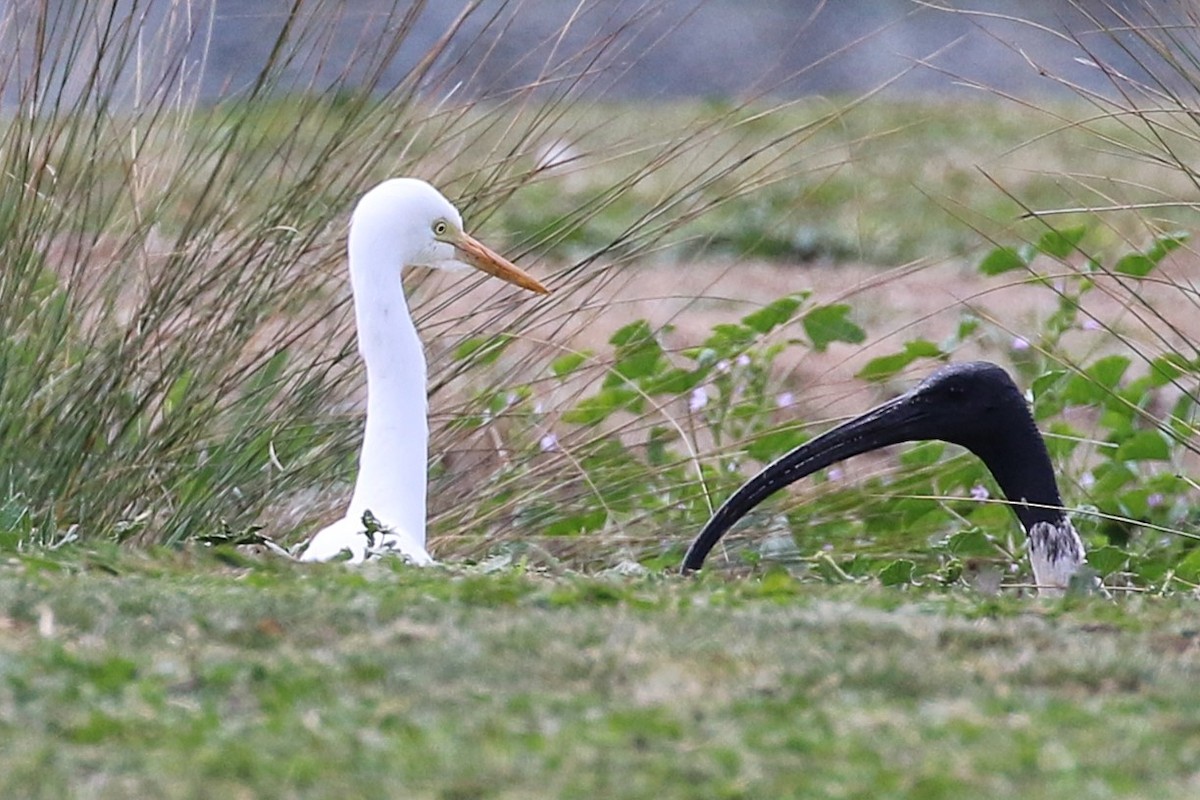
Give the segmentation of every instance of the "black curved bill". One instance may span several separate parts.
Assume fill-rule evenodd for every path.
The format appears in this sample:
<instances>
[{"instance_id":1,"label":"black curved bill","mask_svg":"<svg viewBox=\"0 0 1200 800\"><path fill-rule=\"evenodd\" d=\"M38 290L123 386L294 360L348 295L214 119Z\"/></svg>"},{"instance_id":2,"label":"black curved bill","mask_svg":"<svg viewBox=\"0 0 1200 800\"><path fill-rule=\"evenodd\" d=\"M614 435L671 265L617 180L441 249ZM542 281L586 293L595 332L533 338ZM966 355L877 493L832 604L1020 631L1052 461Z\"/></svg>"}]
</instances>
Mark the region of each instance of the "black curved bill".
<instances>
[{"instance_id":1,"label":"black curved bill","mask_svg":"<svg viewBox=\"0 0 1200 800\"><path fill-rule=\"evenodd\" d=\"M744 484L717 510L688 549L682 567L684 573L699 570L711 550L725 533L741 518L768 497L784 487L821 469L848 458L886 446L905 442L939 437L935 410L922 400L916 392L909 392L821 435L778 459Z\"/></svg>"}]
</instances>

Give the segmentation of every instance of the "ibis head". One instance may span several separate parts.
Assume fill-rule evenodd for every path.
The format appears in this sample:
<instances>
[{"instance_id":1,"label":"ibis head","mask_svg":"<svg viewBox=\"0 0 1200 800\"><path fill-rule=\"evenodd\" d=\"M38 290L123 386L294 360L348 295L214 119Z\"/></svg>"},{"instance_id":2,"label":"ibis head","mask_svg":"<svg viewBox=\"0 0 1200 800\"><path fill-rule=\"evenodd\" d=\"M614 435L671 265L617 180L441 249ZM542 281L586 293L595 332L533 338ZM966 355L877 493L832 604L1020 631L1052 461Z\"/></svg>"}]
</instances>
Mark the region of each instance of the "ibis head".
<instances>
[{"instance_id":1,"label":"ibis head","mask_svg":"<svg viewBox=\"0 0 1200 800\"><path fill-rule=\"evenodd\" d=\"M776 460L742 486L715 513L688 550L683 565L684 572L699 570L710 550L737 521L770 495L807 475L848 458L894 444L924 440L939 440L962 446L980 458L989 469L1027 533L1041 524L1060 526L1064 521L1060 496L1048 453L1022 393L1003 368L988 362L953 363L938 370L912 390L822 434ZM1082 560L1081 548L1070 557ZM1072 528L1070 538L1079 541Z\"/></svg>"}]
</instances>

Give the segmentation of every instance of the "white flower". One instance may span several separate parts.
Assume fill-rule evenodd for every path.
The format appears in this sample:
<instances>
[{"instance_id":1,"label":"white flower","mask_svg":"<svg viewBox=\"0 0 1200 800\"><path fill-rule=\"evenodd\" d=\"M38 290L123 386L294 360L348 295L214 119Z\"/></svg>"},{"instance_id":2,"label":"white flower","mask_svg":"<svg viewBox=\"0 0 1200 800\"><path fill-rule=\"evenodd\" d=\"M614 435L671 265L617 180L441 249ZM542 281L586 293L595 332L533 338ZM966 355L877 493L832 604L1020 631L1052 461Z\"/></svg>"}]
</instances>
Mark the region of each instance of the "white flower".
<instances>
[{"instance_id":1,"label":"white flower","mask_svg":"<svg viewBox=\"0 0 1200 800\"><path fill-rule=\"evenodd\" d=\"M730 362L726 359L722 359L716 363L715 367L718 372L725 373L729 372L730 368Z\"/></svg>"},{"instance_id":2,"label":"white flower","mask_svg":"<svg viewBox=\"0 0 1200 800\"><path fill-rule=\"evenodd\" d=\"M550 432L541 437L539 444L542 452L555 452L559 450L558 440L556 435L552 432Z\"/></svg>"},{"instance_id":3,"label":"white flower","mask_svg":"<svg viewBox=\"0 0 1200 800\"><path fill-rule=\"evenodd\" d=\"M1097 331L1102 329L1102 324L1098 321L1089 317L1083 321L1081 325L1081 329L1088 331Z\"/></svg>"},{"instance_id":4,"label":"white flower","mask_svg":"<svg viewBox=\"0 0 1200 800\"><path fill-rule=\"evenodd\" d=\"M689 401L689 410L692 412L697 412L704 408L708 403L709 398L705 388L701 386L692 391Z\"/></svg>"},{"instance_id":5,"label":"white flower","mask_svg":"<svg viewBox=\"0 0 1200 800\"><path fill-rule=\"evenodd\" d=\"M750 365L751 361L750 357L747 354L743 353L736 358L735 363L740 367L745 367Z\"/></svg>"},{"instance_id":6,"label":"white flower","mask_svg":"<svg viewBox=\"0 0 1200 800\"><path fill-rule=\"evenodd\" d=\"M1030 349L1030 344L1028 340L1018 336L1013 339L1011 346L1013 350L1020 351L1024 351Z\"/></svg>"},{"instance_id":7,"label":"white flower","mask_svg":"<svg viewBox=\"0 0 1200 800\"><path fill-rule=\"evenodd\" d=\"M794 396L792 392L786 391L776 396L776 406L781 409L791 407L794 403Z\"/></svg>"},{"instance_id":8,"label":"white flower","mask_svg":"<svg viewBox=\"0 0 1200 800\"><path fill-rule=\"evenodd\" d=\"M830 481L841 481L844 477L844 472L842 468L835 466L828 469L827 474L827 479Z\"/></svg>"},{"instance_id":9,"label":"white flower","mask_svg":"<svg viewBox=\"0 0 1200 800\"><path fill-rule=\"evenodd\" d=\"M970 489L970 494L973 499L980 501L988 499L990 494L987 488L982 485L975 485Z\"/></svg>"}]
</instances>

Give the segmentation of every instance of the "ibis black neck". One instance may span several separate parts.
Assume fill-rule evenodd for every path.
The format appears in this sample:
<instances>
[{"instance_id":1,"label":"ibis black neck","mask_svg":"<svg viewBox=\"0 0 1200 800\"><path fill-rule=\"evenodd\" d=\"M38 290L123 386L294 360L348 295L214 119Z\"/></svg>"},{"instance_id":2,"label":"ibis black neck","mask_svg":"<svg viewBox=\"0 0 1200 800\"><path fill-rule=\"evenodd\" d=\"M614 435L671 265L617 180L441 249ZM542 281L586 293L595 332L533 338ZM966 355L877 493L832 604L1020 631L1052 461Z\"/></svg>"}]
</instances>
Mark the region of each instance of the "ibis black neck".
<instances>
[{"instance_id":1,"label":"ibis black neck","mask_svg":"<svg viewBox=\"0 0 1200 800\"><path fill-rule=\"evenodd\" d=\"M950 365L939 370L913 390L825 433L776 460L747 482L717 510L688 550L683 565L684 572L699 570L712 547L742 517L774 492L816 471L853 456L898 443L923 440L940 440L963 446L983 460L1026 530L1041 521L1054 522L1062 519L1061 500L1047 450L1022 394L1002 368L984 361Z\"/></svg>"}]
</instances>

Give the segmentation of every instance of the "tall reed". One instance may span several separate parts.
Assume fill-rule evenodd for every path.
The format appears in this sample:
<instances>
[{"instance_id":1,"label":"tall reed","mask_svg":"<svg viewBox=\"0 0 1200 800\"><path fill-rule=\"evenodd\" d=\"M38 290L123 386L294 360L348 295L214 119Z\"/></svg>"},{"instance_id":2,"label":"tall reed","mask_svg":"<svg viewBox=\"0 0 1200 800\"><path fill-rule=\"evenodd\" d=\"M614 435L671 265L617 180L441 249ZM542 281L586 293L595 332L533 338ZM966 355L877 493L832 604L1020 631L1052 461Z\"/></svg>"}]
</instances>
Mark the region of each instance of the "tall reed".
<instances>
[{"instance_id":1,"label":"tall reed","mask_svg":"<svg viewBox=\"0 0 1200 800\"><path fill-rule=\"evenodd\" d=\"M799 147L842 109L832 109L747 149L739 132L772 111L762 99L710 111L664 109L661 127L590 145L595 128L615 124L594 91L612 77L616 57L637 57L638 32L659 4L638 5L576 55L546 49L536 80L496 89L461 76L521 9L521 2L468 3L399 83L386 82L429 3L399 3L364 26L364 37L347 62L335 62L332 15L355 13L348 4L296 1L281 9L268 57L251 80L213 101L202 93L204 75L215 69L207 47L219 7L134 0L101 8L46 2L8 4L0 28L0 96L6 103L0 134L0 326L1 463L10 506L21 508L31 541L53 542L66 535L170 543L258 521L286 540L338 503L353 469L362 378L356 358L343 259L345 221L355 198L377 179L402 173L425 177L458 201L471 224L488 230L505 224L505 205L521 194L554 191L588 167L603 163L606 179L581 206L555 209L513 245L519 258L566 251L549 280L557 295L541 304L502 296L461 305L473 284L429 290L414 276L415 312L430 341L435 452L494 451L470 472L482 487L509 457L455 423L477 396L460 388L494 376L468 358L451 358L463 341L501 330L524 342L504 366L514 384L542 378L558 352L550 340L586 325L600 309L579 306L581 297L688 231L688 225L723 203L807 169ZM560 250L582 227L601 217L610 222L606 234ZM469 502L452 526L471 524ZM602 13L581 3L581 15Z\"/></svg>"}]
</instances>

